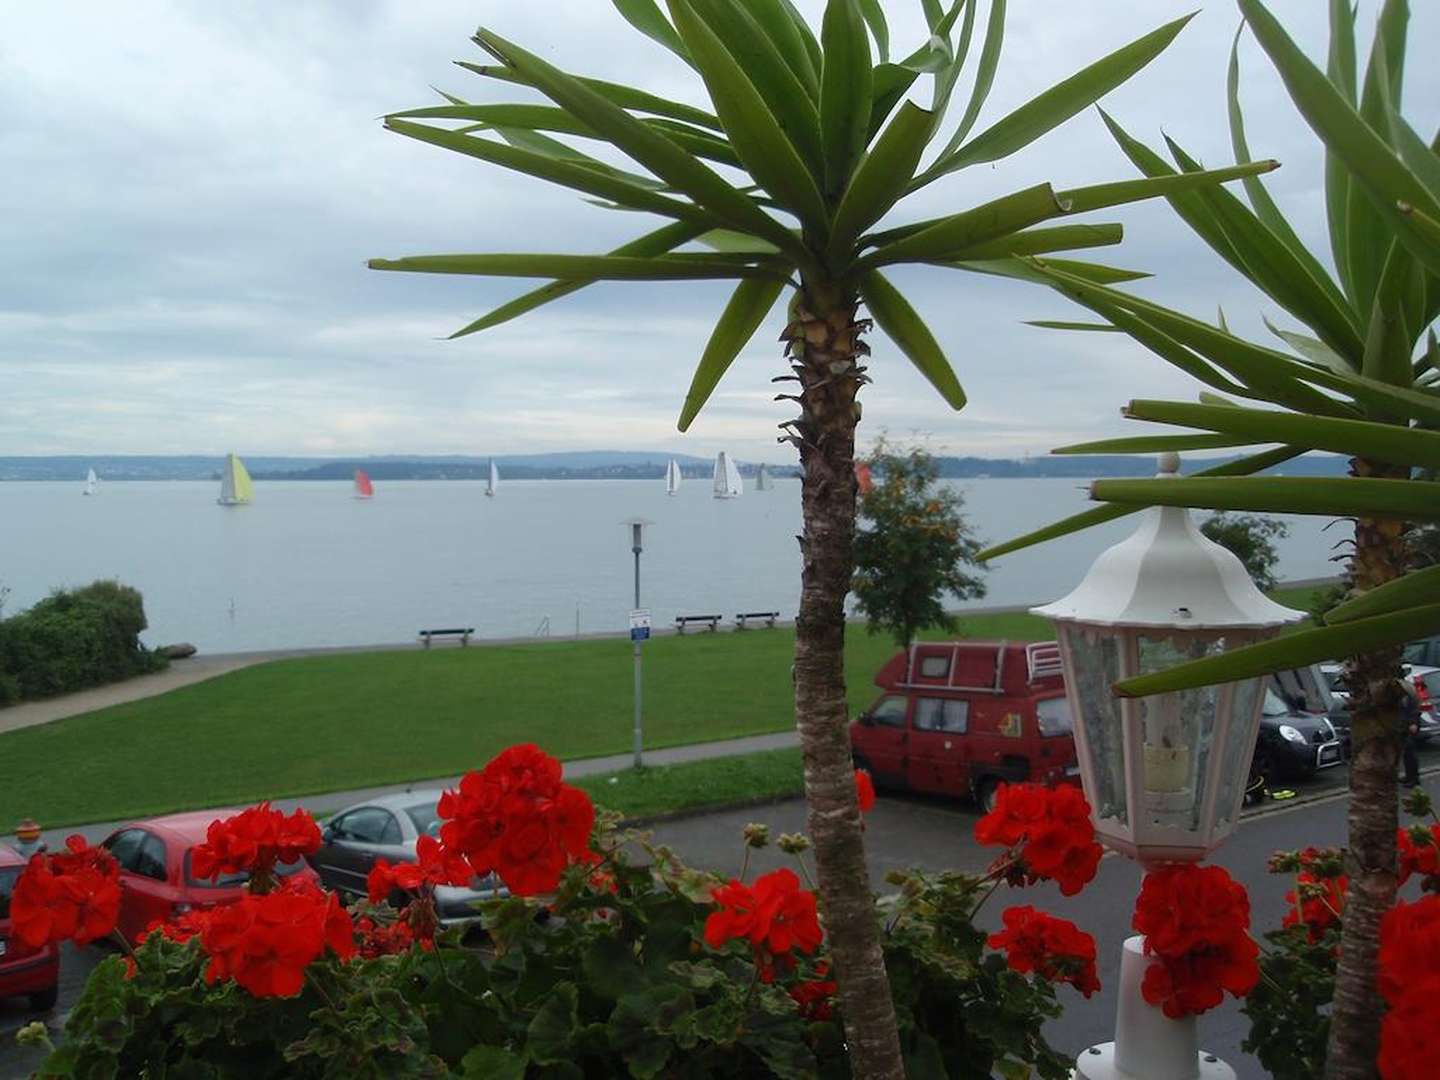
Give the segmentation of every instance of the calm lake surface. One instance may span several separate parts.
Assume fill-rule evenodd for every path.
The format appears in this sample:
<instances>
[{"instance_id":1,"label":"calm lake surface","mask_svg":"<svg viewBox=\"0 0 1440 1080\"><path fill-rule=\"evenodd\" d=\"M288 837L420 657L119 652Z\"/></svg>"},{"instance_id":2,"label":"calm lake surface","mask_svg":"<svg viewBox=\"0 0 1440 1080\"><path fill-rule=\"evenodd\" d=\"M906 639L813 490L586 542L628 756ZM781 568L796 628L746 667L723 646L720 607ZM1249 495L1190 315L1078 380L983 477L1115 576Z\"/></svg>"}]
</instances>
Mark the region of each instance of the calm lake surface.
<instances>
[{"instance_id":1,"label":"calm lake surface","mask_svg":"<svg viewBox=\"0 0 1440 1080\"><path fill-rule=\"evenodd\" d=\"M484 497L482 483L463 481L394 482L378 485L374 500L355 500L348 483L259 482L253 504L230 509L215 504L219 484L204 482L104 482L96 498L82 497L80 483L0 483L0 584L12 589L5 610L17 612L55 588L112 576L143 591L150 627L144 638L152 645L188 640L207 652L411 641L419 629L472 625L481 637L531 636L548 629L554 636L625 629L632 600L632 561L626 518L649 519L642 563L642 603L653 610L655 626L670 625L676 615L771 610L793 619L799 592L799 481L781 479L771 491L717 501L708 482L688 480L676 497L666 497L661 481L506 481L495 499ZM1133 517L1003 558L992 566L985 605L1038 604L1069 592L1101 550L1134 530ZM979 479L949 482L964 492L971 525L988 542L1008 539L1088 506L1084 483L1071 479L1015 480ZM1291 534L1282 544L1281 577L1297 579L1332 575L1331 546L1343 531L1322 532L1322 519L1288 518Z\"/></svg>"}]
</instances>

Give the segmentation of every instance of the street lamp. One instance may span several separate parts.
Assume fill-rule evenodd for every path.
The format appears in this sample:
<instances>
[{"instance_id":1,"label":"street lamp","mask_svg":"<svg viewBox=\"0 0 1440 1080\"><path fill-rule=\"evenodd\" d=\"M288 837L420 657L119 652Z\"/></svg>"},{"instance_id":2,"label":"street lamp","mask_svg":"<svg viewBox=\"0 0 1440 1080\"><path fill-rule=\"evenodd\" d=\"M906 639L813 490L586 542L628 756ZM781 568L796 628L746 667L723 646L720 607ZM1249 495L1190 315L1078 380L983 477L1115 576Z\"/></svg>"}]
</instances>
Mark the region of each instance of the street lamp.
<instances>
[{"instance_id":1,"label":"street lamp","mask_svg":"<svg viewBox=\"0 0 1440 1080\"><path fill-rule=\"evenodd\" d=\"M1203 535L1183 507L1153 507L1133 535L1100 555L1078 587L1063 599L1031 610L1052 620L1058 636L1083 785L1101 842L1151 868L1167 863L1198 862L1223 843L1236 825L1255 745L1263 694L1262 677L1139 698L1121 698L1112 693L1115 682L1225 652L1271 636L1305 614L1270 601L1255 587L1238 558ZM1174 1021L1143 1000L1139 987L1151 958L1144 955L1142 937L1133 937L1124 944L1116 1041L1081 1054L1076 1074L1086 1080L1232 1078L1235 1072L1212 1056L1199 1054L1193 1016ZM1167 453L1160 460L1160 478L1178 475L1179 456Z\"/></svg>"},{"instance_id":2,"label":"street lamp","mask_svg":"<svg viewBox=\"0 0 1440 1080\"><path fill-rule=\"evenodd\" d=\"M643 766L642 752L643 744L641 659L641 643L650 635L650 612L640 607L640 559L643 549L644 527L654 523L641 518L632 518L623 523L629 528L631 537L631 548L634 558L634 605L630 614L630 631L633 648L634 708L633 745L633 765L637 770Z\"/></svg>"}]
</instances>

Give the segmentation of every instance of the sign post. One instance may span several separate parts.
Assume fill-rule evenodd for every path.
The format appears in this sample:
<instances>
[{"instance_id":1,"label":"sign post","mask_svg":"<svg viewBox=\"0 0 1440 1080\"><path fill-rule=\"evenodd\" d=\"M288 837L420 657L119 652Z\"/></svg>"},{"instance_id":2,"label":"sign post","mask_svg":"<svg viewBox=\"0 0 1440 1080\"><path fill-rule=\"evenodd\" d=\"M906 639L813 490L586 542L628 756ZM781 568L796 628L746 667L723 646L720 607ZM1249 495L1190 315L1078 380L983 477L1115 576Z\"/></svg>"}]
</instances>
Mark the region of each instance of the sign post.
<instances>
[{"instance_id":1,"label":"sign post","mask_svg":"<svg viewBox=\"0 0 1440 1080\"><path fill-rule=\"evenodd\" d=\"M637 770L643 767L642 680L641 645L650 636L651 620L650 610L640 607L640 558L643 548L643 520L637 518L627 523L631 528L634 563L634 606L629 615L630 632L633 650L634 694L633 765Z\"/></svg>"}]
</instances>

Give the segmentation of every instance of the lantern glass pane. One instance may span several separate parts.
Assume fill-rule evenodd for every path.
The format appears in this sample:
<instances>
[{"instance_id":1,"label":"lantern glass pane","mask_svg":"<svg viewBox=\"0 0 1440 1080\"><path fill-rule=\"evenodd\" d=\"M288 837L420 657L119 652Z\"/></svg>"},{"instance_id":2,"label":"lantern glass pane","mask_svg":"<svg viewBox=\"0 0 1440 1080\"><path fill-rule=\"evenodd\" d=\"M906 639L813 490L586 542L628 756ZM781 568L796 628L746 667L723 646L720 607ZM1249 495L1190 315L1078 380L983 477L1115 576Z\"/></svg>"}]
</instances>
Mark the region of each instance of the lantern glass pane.
<instances>
[{"instance_id":1,"label":"lantern glass pane","mask_svg":"<svg viewBox=\"0 0 1440 1080\"><path fill-rule=\"evenodd\" d=\"M1199 831L1210 769L1216 719L1217 687L1210 686L1142 698L1137 701L1142 741L1142 812L1148 824L1192 832ZM1138 640L1139 670L1143 675L1223 652L1223 644L1215 639L1141 636Z\"/></svg>"},{"instance_id":2,"label":"lantern glass pane","mask_svg":"<svg viewBox=\"0 0 1440 1080\"><path fill-rule=\"evenodd\" d=\"M1077 720L1082 726L1092 765L1095 790L1089 793L1097 819L1114 818L1127 822L1123 729L1119 701L1110 691L1120 676L1120 638L1113 632L1097 634L1078 627L1063 627L1062 631L1071 657L1075 685L1074 692L1079 701L1080 715Z\"/></svg>"},{"instance_id":3,"label":"lantern glass pane","mask_svg":"<svg viewBox=\"0 0 1440 1080\"><path fill-rule=\"evenodd\" d=\"M1253 678L1232 684L1232 716L1229 736L1222 752L1224 756L1221 766L1221 778L1216 817L1218 827L1228 824L1233 820L1237 794L1236 786L1248 784L1249 768L1256 742L1257 710L1265 679Z\"/></svg>"}]
</instances>

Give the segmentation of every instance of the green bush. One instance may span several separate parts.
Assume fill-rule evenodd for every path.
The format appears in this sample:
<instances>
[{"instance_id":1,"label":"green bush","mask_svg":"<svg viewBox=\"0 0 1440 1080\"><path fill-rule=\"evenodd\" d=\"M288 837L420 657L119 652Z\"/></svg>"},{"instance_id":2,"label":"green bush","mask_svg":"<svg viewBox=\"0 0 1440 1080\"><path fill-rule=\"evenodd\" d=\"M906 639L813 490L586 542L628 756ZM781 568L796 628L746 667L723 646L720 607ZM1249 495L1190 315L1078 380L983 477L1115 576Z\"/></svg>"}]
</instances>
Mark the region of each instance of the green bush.
<instances>
[{"instance_id":1,"label":"green bush","mask_svg":"<svg viewBox=\"0 0 1440 1080\"><path fill-rule=\"evenodd\" d=\"M164 668L166 660L143 646L138 637L147 625L140 592L114 581L98 581L82 588L56 591L27 611L0 622L0 705L64 693Z\"/></svg>"}]
</instances>

